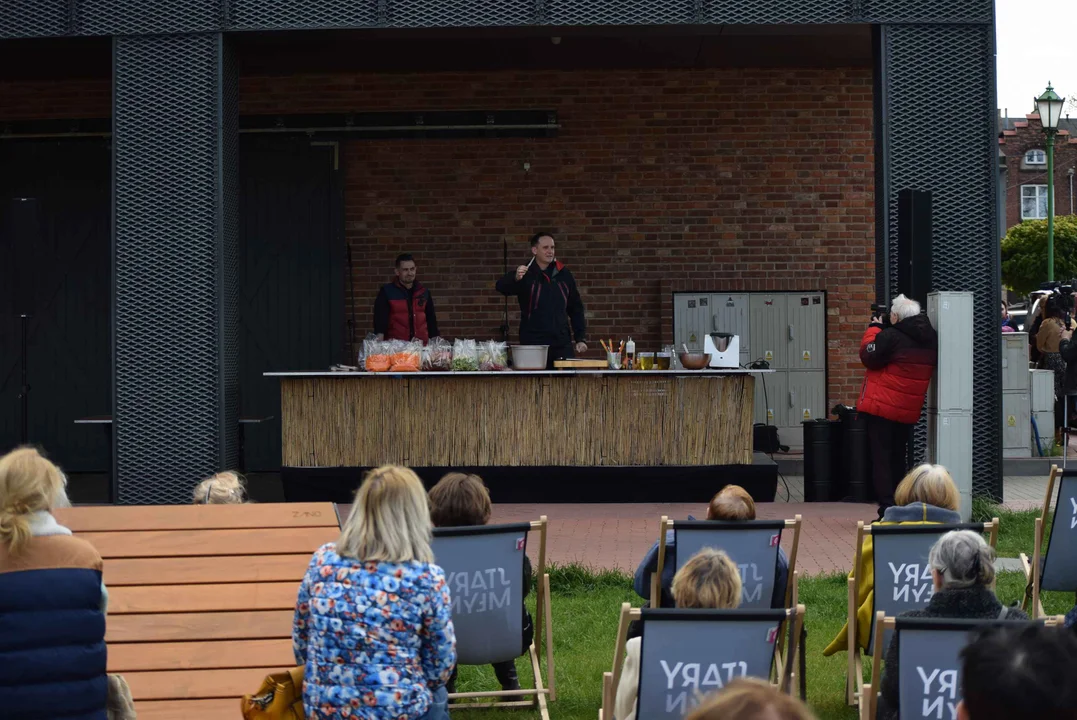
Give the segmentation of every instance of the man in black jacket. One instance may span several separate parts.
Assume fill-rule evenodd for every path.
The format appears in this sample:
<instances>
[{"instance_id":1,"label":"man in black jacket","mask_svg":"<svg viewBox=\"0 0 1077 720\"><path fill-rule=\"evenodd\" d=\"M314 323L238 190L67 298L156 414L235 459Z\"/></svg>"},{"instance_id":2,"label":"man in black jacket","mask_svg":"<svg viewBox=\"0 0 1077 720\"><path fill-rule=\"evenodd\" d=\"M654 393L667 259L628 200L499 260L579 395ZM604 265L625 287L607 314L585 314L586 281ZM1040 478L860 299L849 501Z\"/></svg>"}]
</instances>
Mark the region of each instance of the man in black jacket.
<instances>
[{"instance_id":1,"label":"man in black jacket","mask_svg":"<svg viewBox=\"0 0 1077 720\"><path fill-rule=\"evenodd\" d=\"M555 258L555 240L551 234L539 231L531 239L532 261L503 276L496 284L497 291L504 295L517 297L521 309L520 344L549 345L548 367L552 368L555 360L570 358L587 350L585 339L586 323L583 304L573 274Z\"/></svg>"}]
</instances>

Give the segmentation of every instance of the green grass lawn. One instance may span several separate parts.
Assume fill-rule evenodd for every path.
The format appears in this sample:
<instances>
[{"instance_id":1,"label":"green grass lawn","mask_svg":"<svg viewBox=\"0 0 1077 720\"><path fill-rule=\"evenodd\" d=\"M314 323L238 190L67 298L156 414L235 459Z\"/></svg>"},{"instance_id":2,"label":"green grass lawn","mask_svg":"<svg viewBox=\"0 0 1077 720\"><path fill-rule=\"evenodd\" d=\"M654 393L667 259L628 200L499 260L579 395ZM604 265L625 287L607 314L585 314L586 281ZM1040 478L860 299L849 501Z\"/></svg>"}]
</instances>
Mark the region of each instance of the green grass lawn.
<instances>
[{"instance_id":1,"label":"green grass lawn","mask_svg":"<svg viewBox=\"0 0 1077 720\"><path fill-rule=\"evenodd\" d=\"M600 703L602 673L611 669L620 607L626 601L638 606L642 602L632 589L631 576L617 572L591 572L579 566L550 568L558 700L549 706L552 719L595 720ZM846 656L844 652L825 659L821 651L839 631L846 618L846 580L843 574L800 579L800 600L806 606L807 646L807 682L809 703L820 720L852 720L856 712L844 705ZM1021 550L1031 553L1032 513L996 513L1001 517L1000 554L1014 556ZM498 689L490 668L465 667L459 672L458 691ZM1023 573L1000 573L996 592L1005 605L1019 602L1026 588ZM1071 593L1045 593L1042 600L1048 614L1063 614L1075 604ZM491 718L491 710L452 710L454 720ZM496 711L522 720L539 717L533 709ZM531 681L530 664L521 659L516 662L525 688ZM533 612L534 594L529 598Z\"/></svg>"}]
</instances>

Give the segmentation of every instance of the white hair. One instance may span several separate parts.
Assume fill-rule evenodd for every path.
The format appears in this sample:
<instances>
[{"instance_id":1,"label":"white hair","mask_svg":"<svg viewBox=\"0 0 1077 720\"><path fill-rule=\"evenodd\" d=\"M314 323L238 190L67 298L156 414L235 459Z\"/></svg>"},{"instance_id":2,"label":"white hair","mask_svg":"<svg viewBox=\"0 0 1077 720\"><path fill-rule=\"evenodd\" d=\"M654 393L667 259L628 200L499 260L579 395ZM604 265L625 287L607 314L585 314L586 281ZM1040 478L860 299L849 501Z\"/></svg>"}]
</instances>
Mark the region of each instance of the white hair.
<instances>
[{"instance_id":1,"label":"white hair","mask_svg":"<svg viewBox=\"0 0 1077 720\"><path fill-rule=\"evenodd\" d=\"M978 585L987 586L994 580L995 570L994 565L995 553L980 534L969 530L955 530L945 534L934 544L929 553L929 565L943 576L942 588L966 588Z\"/></svg>"},{"instance_id":2,"label":"white hair","mask_svg":"<svg viewBox=\"0 0 1077 720\"><path fill-rule=\"evenodd\" d=\"M897 322L918 315L921 311L921 307L918 302L907 297L903 294L900 294L892 300L891 311L897 318Z\"/></svg>"}]
</instances>

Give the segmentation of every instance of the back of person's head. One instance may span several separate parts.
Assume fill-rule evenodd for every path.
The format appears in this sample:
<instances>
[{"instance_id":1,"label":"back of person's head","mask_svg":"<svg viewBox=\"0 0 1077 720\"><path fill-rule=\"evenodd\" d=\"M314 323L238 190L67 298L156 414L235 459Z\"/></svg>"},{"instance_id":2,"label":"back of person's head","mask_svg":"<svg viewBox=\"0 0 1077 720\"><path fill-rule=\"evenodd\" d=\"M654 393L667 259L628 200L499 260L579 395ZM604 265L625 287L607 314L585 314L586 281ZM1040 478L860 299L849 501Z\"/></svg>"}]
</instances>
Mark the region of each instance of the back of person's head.
<instances>
[{"instance_id":1,"label":"back of person's head","mask_svg":"<svg viewBox=\"0 0 1077 720\"><path fill-rule=\"evenodd\" d=\"M356 494L354 503L337 542L338 555L362 561L382 561L396 563L416 562L431 563L434 559L430 544L432 526L426 493L420 480L412 470L404 467L388 465L377 468L368 472Z\"/></svg>"},{"instance_id":2,"label":"back of person's head","mask_svg":"<svg viewBox=\"0 0 1077 720\"><path fill-rule=\"evenodd\" d=\"M969 530L956 530L944 534L932 547L929 554L929 563L932 569L938 571L942 577L942 587L947 590L990 585L995 577L995 552L979 533Z\"/></svg>"},{"instance_id":3,"label":"back of person's head","mask_svg":"<svg viewBox=\"0 0 1077 720\"><path fill-rule=\"evenodd\" d=\"M435 527L455 527L484 525L489 521L492 511L489 493L481 478L477 475L455 472L451 472L442 477L429 493L429 500L432 522Z\"/></svg>"},{"instance_id":4,"label":"back of person's head","mask_svg":"<svg viewBox=\"0 0 1077 720\"><path fill-rule=\"evenodd\" d=\"M247 500L246 488L244 479L235 471L224 471L202 481L196 486L193 492L193 503L198 504L244 504Z\"/></svg>"},{"instance_id":5,"label":"back of person's head","mask_svg":"<svg viewBox=\"0 0 1077 720\"><path fill-rule=\"evenodd\" d=\"M918 502L954 511L958 511L960 504L960 495L950 474L946 468L940 465L922 464L909 472L895 490L895 505L902 506Z\"/></svg>"},{"instance_id":6,"label":"back of person's head","mask_svg":"<svg viewBox=\"0 0 1077 720\"><path fill-rule=\"evenodd\" d=\"M738 567L724 551L708 548L704 548L687 561L674 576L671 589L677 608L697 608L730 609L738 607L741 599L742 583Z\"/></svg>"},{"instance_id":7,"label":"back of person's head","mask_svg":"<svg viewBox=\"0 0 1077 720\"><path fill-rule=\"evenodd\" d=\"M958 709L958 717L963 720L1071 720L1077 717L1077 696L1074 679L1077 674L1077 640L1072 633L1061 628L1032 624L1019 627L994 626L984 631L962 651L963 667L963 700Z\"/></svg>"},{"instance_id":8,"label":"back of person's head","mask_svg":"<svg viewBox=\"0 0 1077 720\"><path fill-rule=\"evenodd\" d=\"M708 507L707 520L736 521L754 520L756 516L756 510L754 501L750 494L743 487L736 485L728 485L712 497Z\"/></svg>"},{"instance_id":9,"label":"back of person's head","mask_svg":"<svg viewBox=\"0 0 1077 720\"><path fill-rule=\"evenodd\" d=\"M899 323L902 320L919 315L921 311L921 306L917 301L906 297L904 294L900 294L892 300L891 311L896 317Z\"/></svg>"},{"instance_id":10,"label":"back of person's head","mask_svg":"<svg viewBox=\"0 0 1077 720\"><path fill-rule=\"evenodd\" d=\"M37 449L30 447L20 447L0 457L0 542L13 554L20 552L31 538L30 520L33 513L68 506L66 491L66 478L57 466L44 457Z\"/></svg>"},{"instance_id":11,"label":"back of person's head","mask_svg":"<svg viewBox=\"0 0 1077 720\"><path fill-rule=\"evenodd\" d=\"M699 706L686 716L686 720L815 720L813 714L800 700L780 691L768 682L755 678L744 677L733 680L721 691L708 695Z\"/></svg>"},{"instance_id":12,"label":"back of person's head","mask_svg":"<svg viewBox=\"0 0 1077 720\"><path fill-rule=\"evenodd\" d=\"M1066 304L1061 295L1057 293L1052 293L1047 300L1044 315L1048 318L1056 318L1060 319L1064 316L1066 308Z\"/></svg>"}]
</instances>

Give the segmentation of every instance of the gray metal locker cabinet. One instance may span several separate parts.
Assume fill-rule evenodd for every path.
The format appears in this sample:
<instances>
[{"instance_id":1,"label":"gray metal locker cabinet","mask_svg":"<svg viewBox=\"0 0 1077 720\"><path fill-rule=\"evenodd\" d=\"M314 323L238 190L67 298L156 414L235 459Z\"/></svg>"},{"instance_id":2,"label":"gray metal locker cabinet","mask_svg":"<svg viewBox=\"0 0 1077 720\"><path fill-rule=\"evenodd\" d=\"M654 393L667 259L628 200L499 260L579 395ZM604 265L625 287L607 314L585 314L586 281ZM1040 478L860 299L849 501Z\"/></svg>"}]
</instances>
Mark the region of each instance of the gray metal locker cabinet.
<instances>
[{"instance_id":1,"label":"gray metal locker cabinet","mask_svg":"<svg viewBox=\"0 0 1077 720\"><path fill-rule=\"evenodd\" d=\"M722 332L734 334L739 336L740 355L740 363L744 365L751 360L749 314L749 296L744 293L734 294L718 294L712 295L710 300L711 314L711 323L707 332Z\"/></svg>"},{"instance_id":2,"label":"gray metal locker cabinet","mask_svg":"<svg viewBox=\"0 0 1077 720\"><path fill-rule=\"evenodd\" d=\"M1022 391L1028 394L1030 387L1030 378L1028 370L1029 358L1028 333L1002 333L1002 385L1004 391Z\"/></svg>"},{"instance_id":3,"label":"gray metal locker cabinet","mask_svg":"<svg viewBox=\"0 0 1077 720\"><path fill-rule=\"evenodd\" d=\"M709 295L692 293L678 293L674 295L675 346L679 349L682 344L686 344L691 351L702 351L705 334L710 323L710 310Z\"/></svg>"},{"instance_id":4,"label":"gray metal locker cabinet","mask_svg":"<svg viewBox=\"0 0 1077 720\"><path fill-rule=\"evenodd\" d=\"M1015 391L1004 391L1002 405L1003 457L1028 457L1030 445L1032 441L1030 413L1030 395L1026 392L1019 390Z\"/></svg>"},{"instance_id":5,"label":"gray metal locker cabinet","mask_svg":"<svg viewBox=\"0 0 1077 720\"><path fill-rule=\"evenodd\" d=\"M781 427L786 422L787 414L785 409L788 405L788 372L773 372L771 373L762 373L755 375L754 390L754 423L762 423Z\"/></svg>"},{"instance_id":6,"label":"gray metal locker cabinet","mask_svg":"<svg viewBox=\"0 0 1077 720\"><path fill-rule=\"evenodd\" d=\"M780 293L764 294L751 294L749 302L749 331L752 342L752 360L763 359L768 361L772 369L784 369L788 367L789 330L788 325L788 295Z\"/></svg>"},{"instance_id":7,"label":"gray metal locker cabinet","mask_svg":"<svg viewBox=\"0 0 1077 720\"><path fill-rule=\"evenodd\" d=\"M785 426L780 432L783 442L793 448L803 448L803 427L801 423L805 420L827 417L825 373L821 370L788 371L788 385Z\"/></svg>"},{"instance_id":8,"label":"gray metal locker cabinet","mask_svg":"<svg viewBox=\"0 0 1077 720\"><path fill-rule=\"evenodd\" d=\"M960 511L963 522L968 522L971 516L972 499L971 494L972 461L970 449L972 445L972 417L969 411L959 411L953 412L939 411L927 415L928 435L928 457L931 462L942 465L948 469L958 488L960 499Z\"/></svg>"},{"instance_id":9,"label":"gray metal locker cabinet","mask_svg":"<svg viewBox=\"0 0 1077 720\"><path fill-rule=\"evenodd\" d=\"M801 294L790 294L788 298L788 354L787 367L793 370L824 370L826 366L825 324L826 318L824 295L820 293L805 293Z\"/></svg>"},{"instance_id":10,"label":"gray metal locker cabinet","mask_svg":"<svg viewBox=\"0 0 1077 720\"><path fill-rule=\"evenodd\" d=\"M932 385L927 397L927 410L952 411L961 410L971 412L973 407L973 363L970 349L973 345L973 300L971 292L942 292L929 294L927 312L939 338L939 362Z\"/></svg>"}]
</instances>

